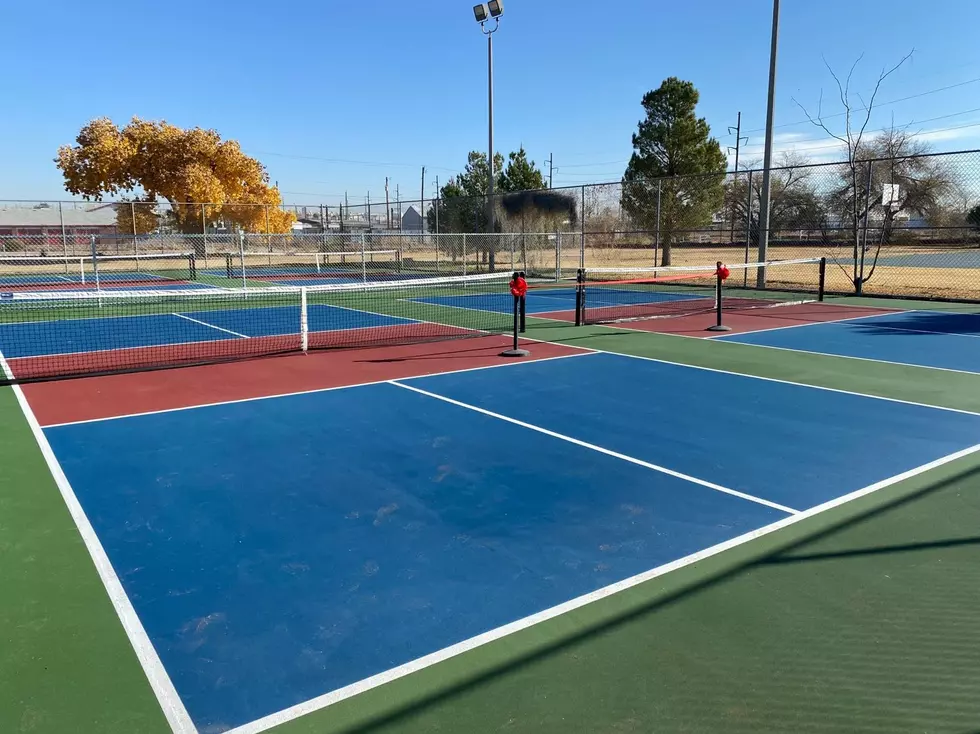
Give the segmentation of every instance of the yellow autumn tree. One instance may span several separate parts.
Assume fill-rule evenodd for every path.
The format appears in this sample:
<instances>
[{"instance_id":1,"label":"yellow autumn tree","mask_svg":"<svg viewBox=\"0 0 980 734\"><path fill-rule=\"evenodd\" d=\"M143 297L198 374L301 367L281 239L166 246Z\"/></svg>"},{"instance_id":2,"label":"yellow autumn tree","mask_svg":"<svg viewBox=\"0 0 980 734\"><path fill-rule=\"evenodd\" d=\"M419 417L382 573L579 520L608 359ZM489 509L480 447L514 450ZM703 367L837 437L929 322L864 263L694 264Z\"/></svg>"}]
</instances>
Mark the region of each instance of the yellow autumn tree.
<instances>
[{"instance_id":1,"label":"yellow autumn tree","mask_svg":"<svg viewBox=\"0 0 980 734\"><path fill-rule=\"evenodd\" d=\"M236 140L223 140L215 130L179 128L164 121L148 121L135 117L122 129L106 118L94 119L80 130L74 146L62 146L55 161L63 174L67 191L97 202L105 196L141 190L143 202L155 202L160 197L170 202L175 224L185 233L203 232L203 222L220 218L239 225L245 231L283 233L289 232L295 216L281 209L281 198L277 189L269 185L268 173L260 162L244 154Z\"/></svg>"},{"instance_id":2,"label":"yellow autumn tree","mask_svg":"<svg viewBox=\"0 0 980 734\"><path fill-rule=\"evenodd\" d=\"M144 200L137 198L131 200L124 198L115 207L117 231L121 234L131 234L144 235L154 232L160 225L160 217L156 208L156 202Z\"/></svg>"}]
</instances>

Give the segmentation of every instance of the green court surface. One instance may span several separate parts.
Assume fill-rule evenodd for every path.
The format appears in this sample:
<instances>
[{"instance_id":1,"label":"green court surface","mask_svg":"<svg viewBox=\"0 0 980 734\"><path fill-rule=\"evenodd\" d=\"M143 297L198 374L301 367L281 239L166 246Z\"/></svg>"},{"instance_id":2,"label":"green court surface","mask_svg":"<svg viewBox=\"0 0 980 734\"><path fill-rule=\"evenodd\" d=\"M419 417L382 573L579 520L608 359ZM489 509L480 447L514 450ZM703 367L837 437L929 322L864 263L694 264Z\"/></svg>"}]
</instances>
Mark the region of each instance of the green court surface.
<instances>
[{"instance_id":1,"label":"green court surface","mask_svg":"<svg viewBox=\"0 0 980 734\"><path fill-rule=\"evenodd\" d=\"M980 458L976 453L763 537L280 726L276 733L445 732L943 732L965 734L980 728ZM0 732L167 732L169 727L11 389L0 392ZM530 338L934 405L980 412L980 376L599 327L577 328L531 318ZM969 310L979 309L841 298L843 304ZM759 452L778 451L778 447L759 445Z\"/></svg>"}]
</instances>

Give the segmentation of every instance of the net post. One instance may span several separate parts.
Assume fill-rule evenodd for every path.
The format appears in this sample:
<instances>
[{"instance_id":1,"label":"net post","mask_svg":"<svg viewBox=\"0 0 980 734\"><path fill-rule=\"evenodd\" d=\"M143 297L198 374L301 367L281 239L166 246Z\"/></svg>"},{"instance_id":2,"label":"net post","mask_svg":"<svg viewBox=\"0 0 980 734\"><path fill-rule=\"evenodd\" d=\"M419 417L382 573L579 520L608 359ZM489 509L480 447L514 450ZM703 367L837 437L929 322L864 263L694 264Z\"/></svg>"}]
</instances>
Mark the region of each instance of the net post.
<instances>
[{"instance_id":1,"label":"net post","mask_svg":"<svg viewBox=\"0 0 980 734\"><path fill-rule=\"evenodd\" d=\"M188 253L188 261L190 280L196 280L197 276L196 257L194 253Z\"/></svg>"},{"instance_id":2,"label":"net post","mask_svg":"<svg viewBox=\"0 0 980 734\"><path fill-rule=\"evenodd\" d=\"M301 349L303 353L308 353L308 342L309 331L308 324L308 301L307 288L304 286L300 288L300 325Z\"/></svg>"},{"instance_id":3,"label":"net post","mask_svg":"<svg viewBox=\"0 0 980 734\"><path fill-rule=\"evenodd\" d=\"M229 252L225 254L226 272L226 276L229 280L234 277L233 272L233 254Z\"/></svg>"},{"instance_id":4,"label":"net post","mask_svg":"<svg viewBox=\"0 0 980 734\"><path fill-rule=\"evenodd\" d=\"M723 263L717 260L716 266L715 281L715 297L716 323L712 326L707 328L708 331L721 332L731 331L730 327L723 324L723 280L722 273Z\"/></svg>"},{"instance_id":5,"label":"net post","mask_svg":"<svg viewBox=\"0 0 980 734\"><path fill-rule=\"evenodd\" d=\"M585 292L584 293L585 271L579 267L576 274L576 287L575 310L575 326L581 326L584 324Z\"/></svg>"},{"instance_id":6,"label":"net post","mask_svg":"<svg viewBox=\"0 0 980 734\"><path fill-rule=\"evenodd\" d=\"M500 353L501 357L525 357L530 355L530 351L520 348L519 338L521 315L521 305L522 297L515 294L513 297L513 343L512 348ZM521 274L514 271L511 283L514 284Z\"/></svg>"},{"instance_id":7,"label":"net post","mask_svg":"<svg viewBox=\"0 0 980 734\"><path fill-rule=\"evenodd\" d=\"M826 257L821 257L819 265L818 299L822 303L825 299L826 264Z\"/></svg>"},{"instance_id":8,"label":"net post","mask_svg":"<svg viewBox=\"0 0 980 734\"><path fill-rule=\"evenodd\" d=\"M519 299L520 302L519 307L519 329L520 333L526 333L526 296L522 295ZM526 273L522 271L519 275L523 278L526 278Z\"/></svg>"}]
</instances>

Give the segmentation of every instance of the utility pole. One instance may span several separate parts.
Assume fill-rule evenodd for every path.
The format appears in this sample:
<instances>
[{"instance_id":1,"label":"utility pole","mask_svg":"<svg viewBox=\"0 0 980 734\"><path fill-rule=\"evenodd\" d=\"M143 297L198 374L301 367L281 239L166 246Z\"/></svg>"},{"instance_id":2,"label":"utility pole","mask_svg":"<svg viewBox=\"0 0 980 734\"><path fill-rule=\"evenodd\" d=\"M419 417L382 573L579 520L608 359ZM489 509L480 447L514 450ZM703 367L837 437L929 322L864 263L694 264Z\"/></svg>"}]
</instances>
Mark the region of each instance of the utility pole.
<instances>
[{"instance_id":1,"label":"utility pole","mask_svg":"<svg viewBox=\"0 0 980 734\"><path fill-rule=\"evenodd\" d=\"M391 229L391 222L389 194L389 178L385 176L385 193L386 225L386 229L389 230Z\"/></svg>"},{"instance_id":2,"label":"utility pole","mask_svg":"<svg viewBox=\"0 0 980 734\"><path fill-rule=\"evenodd\" d=\"M402 217L400 198L400 189L398 184L396 184L396 205L398 229L401 230L401 215Z\"/></svg>"},{"instance_id":3,"label":"utility pole","mask_svg":"<svg viewBox=\"0 0 980 734\"><path fill-rule=\"evenodd\" d=\"M553 188L553 176L554 172L553 157L553 153L549 154L549 158L545 162L547 163L549 171L548 178L548 189Z\"/></svg>"},{"instance_id":4,"label":"utility pole","mask_svg":"<svg viewBox=\"0 0 980 734\"><path fill-rule=\"evenodd\" d=\"M749 139L740 137L741 121L741 112L739 111L737 117L737 125L733 128L729 125L728 130L730 135L734 131L736 138L736 145L727 147L730 153L733 149L735 154L734 171L734 180L737 185L738 178L740 147L743 140L747 143ZM732 195L732 212L731 221L730 242L734 243L735 223L737 208L737 201L736 196ZM751 192L748 199L751 203ZM745 236L748 237L748 232Z\"/></svg>"}]
</instances>

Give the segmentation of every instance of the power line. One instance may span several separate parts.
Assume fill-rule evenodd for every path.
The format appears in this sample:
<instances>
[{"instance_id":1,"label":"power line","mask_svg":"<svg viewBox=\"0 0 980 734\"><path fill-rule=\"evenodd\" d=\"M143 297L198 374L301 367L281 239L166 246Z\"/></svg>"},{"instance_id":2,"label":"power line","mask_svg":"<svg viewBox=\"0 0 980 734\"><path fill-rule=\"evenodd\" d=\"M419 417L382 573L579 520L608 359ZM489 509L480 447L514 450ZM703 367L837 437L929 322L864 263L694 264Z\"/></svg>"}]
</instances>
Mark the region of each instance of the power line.
<instances>
[{"instance_id":1,"label":"power line","mask_svg":"<svg viewBox=\"0 0 980 734\"><path fill-rule=\"evenodd\" d=\"M826 145L801 148L795 147L795 143L817 142L834 139L831 137L824 137L806 140L796 141L788 141L786 145L792 146L792 150L801 152L830 149L838 147L843 144L839 142ZM937 133L980 127L980 122L962 125L928 130L910 134L909 138L919 137ZM884 128L866 131L866 133L877 133L886 132L893 128ZM759 146L750 146L754 148Z\"/></svg>"},{"instance_id":2,"label":"power line","mask_svg":"<svg viewBox=\"0 0 980 734\"><path fill-rule=\"evenodd\" d=\"M930 90L901 98L885 102L877 103L875 107L878 108L926 96L980 82L980 76L966 81ZM805 124L810 124L811 121L807 119L794 122L780 124L775 126L777 128L782 128L795 126ZM847 112L842 112L824 116L823 119L832 119L846 116ZM745 131L743 131L748 133L764 131L764 127ZM867 110L867 107L858 107L851 111Z\"/></svg>"}]
</instances>

